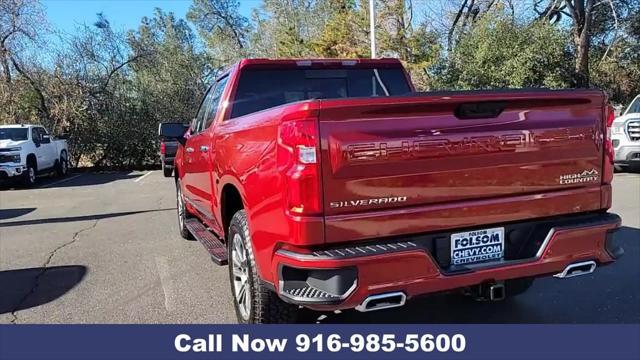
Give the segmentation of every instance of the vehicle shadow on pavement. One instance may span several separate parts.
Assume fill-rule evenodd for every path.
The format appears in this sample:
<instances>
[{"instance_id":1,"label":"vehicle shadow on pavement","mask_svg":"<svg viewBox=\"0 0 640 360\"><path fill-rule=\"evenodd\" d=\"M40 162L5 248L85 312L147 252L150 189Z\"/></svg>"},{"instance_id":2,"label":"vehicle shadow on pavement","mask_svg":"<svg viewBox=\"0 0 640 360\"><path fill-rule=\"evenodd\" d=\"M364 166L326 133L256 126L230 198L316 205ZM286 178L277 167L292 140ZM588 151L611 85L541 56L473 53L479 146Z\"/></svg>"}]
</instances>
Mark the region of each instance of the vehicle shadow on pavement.
<instances>
[{"instance_id":1,"label":"vehicle shadow on pavement","mask_svg":"<svg viewBox=\"0 0 640 360\"><path fill-rule=\"evenodd\" d=\"M74 172L67 174L65 178L49 177L40 177L35 188L60 188L103 185L112 182L133 179L137 178L145 174L144 172ZM0 190L30 190L30 188L26 188L22 186L17 182L8 182L10 183L0 184Z\"/></svg>"},{"instance_id":2,"label":"vehicle shadow on pavement","mask_svg":"<svg viewBox=\"0 0 640 360\"><path fill-rule=\"evenodd\" d=\"M2 220L14 218L22 216L30 213L36 210L36 208L16 208L14 209L0 209L0 220Z\"/></svg>"},{"instance_id":3,"label":"vehicle shadow on pavement","mask_svg":"<svg viewBox=\"0 0 640 360\"><path fill-rule=\"evenodd\" d=\"M39 224L62 223L82 221L95 220L133 215L145 213L169 211L175 211L177 208L166 208L162 209L157 209L133 211L117 212L100 214L73 216L38 219L19 220L4 222L0 222L0 226L4 227L32 225Z\"/></svg>"},{"instance_id":4,"label":"vehicle shadow on pavement","mask_svg":"<svg viewBox=\"0 0 640 360\"><path fill-rule=\"evenodd\" d=\"M58 299L69 291L82 281L87 271L86 266L74 265L69 266L63 266L43 267L0 271L0 288L2 292L2 296L0 296L0 314L9 313L42 305Z\"/></svg>"}]
</instances>

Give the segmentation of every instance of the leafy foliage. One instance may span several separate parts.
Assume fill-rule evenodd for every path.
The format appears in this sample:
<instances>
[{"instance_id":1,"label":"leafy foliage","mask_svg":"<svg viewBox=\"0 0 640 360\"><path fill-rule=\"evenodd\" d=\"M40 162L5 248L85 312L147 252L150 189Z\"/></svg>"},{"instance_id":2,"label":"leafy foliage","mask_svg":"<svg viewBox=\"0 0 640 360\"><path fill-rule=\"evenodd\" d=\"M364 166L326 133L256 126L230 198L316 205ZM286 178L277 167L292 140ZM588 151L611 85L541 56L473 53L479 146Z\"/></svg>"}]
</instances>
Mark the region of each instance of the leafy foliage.
<instances>
[{"instance_id":1,"label":"leafy foliage","mask_svg":"<svg viewBox=\"0 0 640 360\"><path fill-rule=\"evenodd\" d=\"M572 69L572 62L568 51L566 35L548 23L538 22L519 24L502 15L484 17L467 33L463 35L457 45L435 71L437 88L470 89L540 87L559 88L571 86L570 77Z\"/></svg>"},{"instance_id":2,"label":"leafy foliage","mask_svg":"<svg viewBox=\"0 0 640 360\"><path fill-rule=\"evenodd\" d=\"M69 134L75 164L103 166L140 166L157 161L157 125L165 121L189 121L194 115L204 91L219 71L242 57L309 57L354 58L370 56L369 0L261 0L250 14L241 14L239 0L193 0L185 20L157 8L151 16L142 18L138 27L125 32L114 31L106 14L101 14L89 25L78 26L73 35L58 35L47 23L43 7L38 0L0 0L0 123L40 122L57 134ZM640 92L640 0L524 0L454 0L450 1L376 0L376 34L379 56L399 58L406 66L418 90L535 87L559 88L590 84L604 89L615 103L626 103Z\"/></svg>"}]
</instances>

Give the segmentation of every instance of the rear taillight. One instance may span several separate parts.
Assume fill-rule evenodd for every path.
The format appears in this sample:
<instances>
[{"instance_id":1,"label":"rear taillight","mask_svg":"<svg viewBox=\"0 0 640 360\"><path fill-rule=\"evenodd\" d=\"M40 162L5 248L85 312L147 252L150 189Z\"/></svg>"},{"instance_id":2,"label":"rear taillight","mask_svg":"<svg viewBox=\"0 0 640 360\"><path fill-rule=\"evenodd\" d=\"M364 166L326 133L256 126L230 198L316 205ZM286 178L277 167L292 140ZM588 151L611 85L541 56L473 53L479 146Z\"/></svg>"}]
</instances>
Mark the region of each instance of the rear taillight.
<instances>
[{"instance_id":1,"label":"rear taillight","mask_svg":"<svg viewBox=\"0 0 640 360\"><path fill-rule=\"evenodd\" d=\"M164 142L160 143L160 153L163 155L167 154L166 153L166 146Z\"/></svg>"},{"instance_id":2,"label":"rear taillight","mask_svg":"<svg viewBox=\"0 0 640 360\"><path fill-rule=\"evenodd\" d=\"M614 150L611 138L611 127L615 119L615 113L614 108L610 105L606 105L606 123L604 145L604 152L603 173L602 180L603 184L610 184L613 179L614 168L613 170L614 158Z\"/></svg>"},{"instance_id":3,"label":"rear taillight","mask_svg":"<svg viewBox=\"0 0 640 360\"><path fill-rule=\"evenodd\" d=\"M308 104L302 104L302 109L284 115L278 129L278 149L277 154L278 168L284 177L286 187L285 202L286 210L295 215L317 215L322 213L322 199L320 179L319 148L319 135L317 121L317 112L308 108Z\"/></svg>"}]
</instances>

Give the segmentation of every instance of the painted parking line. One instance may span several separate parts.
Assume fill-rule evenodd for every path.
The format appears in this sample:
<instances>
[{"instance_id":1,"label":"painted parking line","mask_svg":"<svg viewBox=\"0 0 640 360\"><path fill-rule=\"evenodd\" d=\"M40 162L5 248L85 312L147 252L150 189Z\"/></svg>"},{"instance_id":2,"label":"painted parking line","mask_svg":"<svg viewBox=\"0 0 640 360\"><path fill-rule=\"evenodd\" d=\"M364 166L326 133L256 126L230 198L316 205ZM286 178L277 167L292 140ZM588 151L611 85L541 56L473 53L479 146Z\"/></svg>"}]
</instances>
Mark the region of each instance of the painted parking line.
<instances>
[{"instance_id":1,"label":"painted parking line","mask_svg":"<svg viewBox=\"0 0 640 360\"><path fill-rule=\"evenodd\" d=\"M152 173L152 171L150 171L145 174L141 176L136 178L134 181L135 182L139 182L146 177Z\"/></svg>"},{"instance_id":2,"label":"painted parking line","mask_svg":"<svg viewBox=\"0 0 640 360\"><path fill-rule=\"evenodd\" d=\"M155 259L159 277L164 296L164 302L165 308L167 312L171 312L175 309L176 297L175 287L173 284L171 277L171 267L167 258L165 257L156 256Z\"/></svg>"},{"instance_id":3,"label":"painted parking line","mask_svg":"<svg viewBox=\"0 0 640 360\"><path fill-rule=\"evenodd\" d=\"M59 180L52 183L46 184L42 186L38 187L41 188L46 188L54 186L77 178L85 174L78 174L76 175Z\"/></svg>"}]
</instances>

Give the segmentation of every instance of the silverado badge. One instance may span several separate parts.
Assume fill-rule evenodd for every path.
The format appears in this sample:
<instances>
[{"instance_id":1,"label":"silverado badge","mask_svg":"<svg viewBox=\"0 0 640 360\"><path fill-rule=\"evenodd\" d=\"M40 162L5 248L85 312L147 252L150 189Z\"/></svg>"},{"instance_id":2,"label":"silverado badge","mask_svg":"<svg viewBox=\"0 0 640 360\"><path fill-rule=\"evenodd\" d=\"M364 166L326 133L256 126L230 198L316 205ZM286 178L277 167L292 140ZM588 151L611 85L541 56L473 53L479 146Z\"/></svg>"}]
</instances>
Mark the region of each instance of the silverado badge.
<instances>
[{"instance_id":1,"label":"silverado badge","mask_svg":"<svg viewBox=\"0 0 640 360\"><path fill-rule=\"evenodd\" d=\"M389 204L403 202L407 201L407 196L401 196L399 197L390 197L380 198L364 199L343 201L331 202L330 205L331 208L337 208L348 207L361 206L376 205Z\"/></svg>"}]
</instances>

